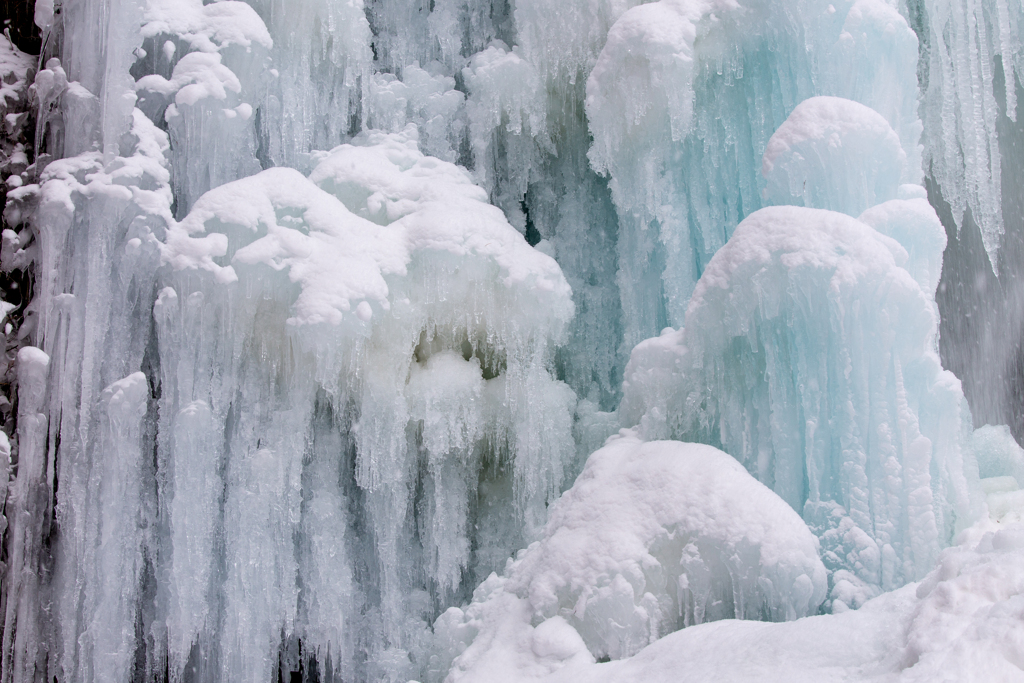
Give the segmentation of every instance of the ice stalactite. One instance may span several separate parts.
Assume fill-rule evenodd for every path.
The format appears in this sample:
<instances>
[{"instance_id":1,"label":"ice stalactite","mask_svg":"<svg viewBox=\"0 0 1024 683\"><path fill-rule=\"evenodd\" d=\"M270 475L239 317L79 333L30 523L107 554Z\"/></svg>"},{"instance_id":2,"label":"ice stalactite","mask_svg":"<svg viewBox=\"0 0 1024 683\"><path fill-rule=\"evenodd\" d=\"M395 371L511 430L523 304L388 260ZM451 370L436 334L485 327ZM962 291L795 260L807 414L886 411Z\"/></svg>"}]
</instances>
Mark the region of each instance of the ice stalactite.
<instances>
[{"instance_id":1,"label":"ice stalactite","mask_svg":"<svg viewBox=\"0 0 1024 683\"><path fill-rule=\"evenodd\" d=\"M362 1L340 3L323 1L295 3L284 0L261 0L251 3L256 13L266 21L266 29L274 45L272 64L255 72L253 84L265 89L263 101L249 100L256 108L255 133L258 137L256 154L264 168L274 165L301 167L306 154L315 149L330 149L365 127L368 110L366 99L371 86L373 57L371 46L372 37Z\"/></svg>"},{"instance_id":2,"label":"ice stalactite","mask_svg":"<svg viewBox=\"0 0 1024 683\"><path fill-rule=\"evenodd\" d=\"M462 74L468 92L466 108L469 138L476 177L488 188L492 201L508 215L510 221L533 241L543 240L541 247L556 257L572 287L578 312L572 324L569 339L558 363L567 381L583 397L607 411L615 406L626 352L621 335L622 304L616 279L618 227L607 183L594 172L585 153L590 140L584 103L586 81L612 23L632 2L556 2L515 2L515 32L496 31L495 40L470 56Z\"/></svg>"},{"instance_id":3,"label":"ice stalactite","mask_svg":"<svg viewBox=\"0 0 1024 683\"><path fill-rule=\"evenodd\" d=\"M145 413L148 386L137 384L151 323L136 315L141 300L148 300L159 259L150 230L160 230L170 215L171 194L164 155L168 138L137 110L130 130L120 137L126 156L105 157L99 150L105 131L97 122L101 101L78 83L69 83L60 61L52 58L36 76L33 91L42 130L36 145L57 154L93 145L91 151L56 161L28 176L37 181L17 187L5 219L21 232L5 234L4 266L33 270L35 294L21 327L48 361L46 391L36 396L46 419L31 458L19 456L18 473L45 472L46 496L26 490L22 502L38 520L31 552L9 566L9 575L36 575L37 582L21 582L6 593L9 607L25 600L34 604L34 619L8 612L4 637L13 642L14 668L6 668L17 680L53 671L66 678L85 668L116 677L125 676L135 649L110 630L78 642L76 631L94 617L102 623L122 623L135 613L130 591L121 595L121 584L110 585L117 575L139 576L144 562L148 505L141 469L144 431L134 410L140 405ZM54 549L45 542L58 527L69 541ZM94 545L105 542L108 562L96 557ZM79 649L103 652L95 659L79 658ZM18 354L26 373L31 364L25 348ZM116 382L130 376L132 387L119 392ZM87 618L78 610L81 605L90 605ZM52 490L56 481L64 484L59 493ZM103 223L103 231L89 228Z\"/></svg>"},{"instance_id":4,"label":"ice stalactite","mask_svg":"<svg viewBox=\"0 0 1024 683\"><path fill-rule=\"evenodd\" d=\"M1024 12L1018 3L999 0L992 4L973 0L925 2L906 0L906 11L915 23L922 45L920 69L922 73L922 118L924 122L925 170L933 176L950 207L957 229L961 226L967 209L980 229L983 243L991 261L995 265L1003 230L1001 188L1001 160L996 124L999 113L994 84L996 59L1001 63L1006 114L1016 121L1016 83L1024 72L1024 47L1020 33Z\"/></svg>"}]
</instances>

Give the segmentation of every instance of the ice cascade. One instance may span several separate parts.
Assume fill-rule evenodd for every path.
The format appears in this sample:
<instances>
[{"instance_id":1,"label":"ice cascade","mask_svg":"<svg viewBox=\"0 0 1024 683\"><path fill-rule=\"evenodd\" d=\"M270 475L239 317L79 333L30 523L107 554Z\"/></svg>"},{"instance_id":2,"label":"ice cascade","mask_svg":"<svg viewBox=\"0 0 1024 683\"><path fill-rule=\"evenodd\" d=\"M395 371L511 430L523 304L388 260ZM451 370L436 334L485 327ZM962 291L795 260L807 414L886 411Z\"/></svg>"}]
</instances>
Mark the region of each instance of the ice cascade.
<instances>
[{"instance_id":1,"label":"ice cascade","mask_svg":"<svg viewBox=\"0 0 1024 683\"><path fill-rule=\"evenodd\" d=\"M812 619L896 629L876 615L901 615L905 645L927 673L937 660L943 590L968 591L973 577L1018 556L1024 455L1006 427L975 425L958 379L939 363L938 328L972 312L949 309L950 251L976 236L993 273L1013 271L1008 183L1022 58L1019 0L41 0L16 6L0 46L0 187L4 204L0 268L0 622L0 683L320 681L598 680L666 656L673 642L708 643L712 633L755 633L749 621L794 621L790 634ZM1016 582L977 604L1011 603ZM914 603L901 585L925 579Z\"/></svg>"}]
</instances>

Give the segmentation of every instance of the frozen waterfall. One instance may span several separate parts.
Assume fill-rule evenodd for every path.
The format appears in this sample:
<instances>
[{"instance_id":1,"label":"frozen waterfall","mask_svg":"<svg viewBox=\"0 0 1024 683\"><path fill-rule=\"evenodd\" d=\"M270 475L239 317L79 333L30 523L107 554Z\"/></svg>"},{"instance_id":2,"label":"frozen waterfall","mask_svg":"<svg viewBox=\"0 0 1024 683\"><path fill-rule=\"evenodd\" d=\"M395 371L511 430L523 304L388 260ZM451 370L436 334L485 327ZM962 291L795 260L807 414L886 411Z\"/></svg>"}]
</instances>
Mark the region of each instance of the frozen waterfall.
<instances>
[{"instance_id":1,"label":"frozen waterfall","mask_svg":"<svg viewBox=\"0 0 1024 683\"><path fill-rule=\"evenodd\" d=\"M1024 4L1015 0L40 0L9 4L0 45L0 175L4 206L0 260L0 624L0 683L175 683L760 680L1023 680L1024 612L1024 176Z\"/></svg>"}]
</instances>

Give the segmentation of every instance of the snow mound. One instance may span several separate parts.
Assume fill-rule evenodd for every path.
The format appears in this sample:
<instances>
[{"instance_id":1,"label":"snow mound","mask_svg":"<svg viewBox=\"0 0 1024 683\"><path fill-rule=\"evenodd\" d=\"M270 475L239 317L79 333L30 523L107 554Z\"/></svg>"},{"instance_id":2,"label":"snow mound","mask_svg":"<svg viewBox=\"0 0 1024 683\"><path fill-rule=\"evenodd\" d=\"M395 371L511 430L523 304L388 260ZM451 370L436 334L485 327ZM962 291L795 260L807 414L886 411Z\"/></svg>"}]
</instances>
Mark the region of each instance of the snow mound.
<instances>
[{"instance_id":1,"label":"snow mound","mask_svg":"<svg viewBox=\"0 0 1024 683\"><path fill-rule=\"evenodd\" d=\"M500 579L494 576L478 590L477 597L487 594L504 601L504 621L481 619L479 605L473 605L475 619L444 621L458 614L452 609L439 622L459 626L445 633L460 647L469 644L446 680L541 681L548 683L703 683L707 681L742 683L757 680L815 683L822 681L871 681L879 683L915 683L934 680L967 683L1021 680L1024 629L1021 609L1024 592L1024 527L1021 523L1024 498L1020 498L1009 521L985 517L959 535L955 545L943 551L923 581L873 598L856 611L812 616L782 623L724 620L692 626L664 636L628 658L597 664L565 617L552 617L531 629L522 622L529 615L529 603L505 592Z\"/></svg>"},{"instance_id":2,"label":"snow mound","mask_svg":"<svg viewBox=\"0 0 1024 683\"><path fill-rule=\"evenodd\" d=\"M643 442L626 430L588 458L585 469L571 489L555 502L541 539L509 561L503 576L492 575L474 594L474 602L464 609L452 608L434 626L439 639L452 639L448 651L455 651L459 639L470 647L455 661L451 680L482 680L559 665L568 660L592 661L591 657L619 659L630 656L662 636L685 626L721 619L791 620L816 612L826 593L826 571L818 557L817 542L800 518L782 500L747 474L734 459L709 446L676 442Z\"/></svg>"},{"instance_id":3,"label":"snow mound","mask_svg":"<svg viewBox=\"0 0 1024 683\"><path fill-rule=\"evenodd\" d=\"M900 680L914 683L928 681L1021 681L1024 667L1024 527L1020 524L1023 499L1017 504L1016 524L1000 524L987 520L967 531L959 544L943 551L936 566L916 589L917 604L907 629L906 669Z\"/></svg>"}]
</instances>

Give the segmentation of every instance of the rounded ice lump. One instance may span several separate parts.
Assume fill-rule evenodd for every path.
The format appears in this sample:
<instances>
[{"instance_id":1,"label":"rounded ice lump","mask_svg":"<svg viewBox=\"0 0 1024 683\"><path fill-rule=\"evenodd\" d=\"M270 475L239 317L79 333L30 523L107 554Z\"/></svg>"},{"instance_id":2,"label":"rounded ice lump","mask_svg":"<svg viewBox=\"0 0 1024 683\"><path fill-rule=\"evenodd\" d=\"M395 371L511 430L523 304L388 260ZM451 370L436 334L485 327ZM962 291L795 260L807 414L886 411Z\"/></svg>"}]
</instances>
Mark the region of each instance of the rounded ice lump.
<instances>
[{"instance_id":1,"label":"rounded ice lump","mask_svg":"<svg viewBox=\"0 0 1024 683\"><path fill-rule=\"evenodd\" d=\"M763 157L762 174L766 181L764 196L767 204L790 204L838 211L856 216L867 208L896 197L907 156L896 133L883 116L867 106L844 98L818 96L802 101L770 138Z\"/></svg>"},{"instance_id":2,"label":"rounded ice lump","mask_svg":"<svg viewBox=\"0 0 1024 683\"><path fill-rule=\"evenodd\" d=\"M933 303L902 265L908 260L905 248L860 221L838 212L788 206L764 208L748 217L708 265L689 305L686 327L643 342L635 348L626 371L620 419L648 438L677 438L719 445L802 514L822 541L825 563L831 571L847 570L858 585L889 589L923 576L955 532L978 512L968 484L973 460L965 444L970 418L956 377L942 369L935 348L936 318Z\"/></svg>"}]
</instances>

